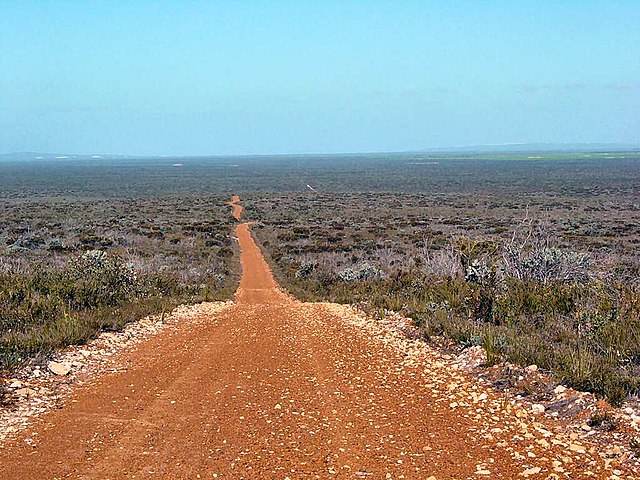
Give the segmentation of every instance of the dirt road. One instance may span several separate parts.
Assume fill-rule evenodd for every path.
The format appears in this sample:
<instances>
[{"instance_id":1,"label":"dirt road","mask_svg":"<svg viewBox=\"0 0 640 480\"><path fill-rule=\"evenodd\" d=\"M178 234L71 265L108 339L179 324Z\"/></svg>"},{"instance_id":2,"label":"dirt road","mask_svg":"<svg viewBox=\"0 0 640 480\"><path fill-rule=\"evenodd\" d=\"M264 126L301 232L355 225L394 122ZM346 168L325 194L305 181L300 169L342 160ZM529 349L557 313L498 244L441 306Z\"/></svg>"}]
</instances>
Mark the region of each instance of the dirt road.
<instances>
[{"instance_id":1,"label":"dirt road","mask_svg":"<svg viewBox=\"0 0 640 480\"><path fill-rule=\"evenodd\" d=\"M414 479L521 478L616 478L595 453L555 432L553 428L479 386L438 359L429 348L387 336L340 305L299 303L279 290L246 224L239 224L236 230L242 253L243 273L235 304L206 321L168 334L158 334L121 359L126 371L103 376L100 381L79 388L64 408L47 413L29 430L0 452L0 479L82 478L86 479L157 478L170 479L223 478L232 479L399 478ZM234 214L239 219L241 212L236 196Z\"/></svg>"}]
</instances>

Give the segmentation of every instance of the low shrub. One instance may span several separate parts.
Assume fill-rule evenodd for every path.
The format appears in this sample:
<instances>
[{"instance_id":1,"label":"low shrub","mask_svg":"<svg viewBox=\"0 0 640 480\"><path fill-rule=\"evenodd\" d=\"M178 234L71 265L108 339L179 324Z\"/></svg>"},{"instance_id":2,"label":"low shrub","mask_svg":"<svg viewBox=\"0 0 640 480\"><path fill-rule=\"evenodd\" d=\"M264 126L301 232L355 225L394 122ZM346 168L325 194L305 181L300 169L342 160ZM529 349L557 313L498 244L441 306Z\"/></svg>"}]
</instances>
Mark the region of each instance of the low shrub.
<instances>
[{"instance_id":1,"label":"low shrub","mask_svg":"<svg viewBox=\"0 0 640 480\"><path fill-rule=\"evenodd\" d=\"M60 268L38 268L33 265L31 270L18 272L5 271L0 274L0 371L11 370L34 358L45 358L57 349L69 344L84 343L103 330L119 330L127 323L149 314L169 310L179 303L204 300L217 285L195 285L178 282L172 275L160 272L137 273L132 266L116 256L92 249L73 259L66 265Z\"/></svg>"},{"instance_id":2,"label":"low shrub","mask_svg":"<svg viewBox=\"0 0 640 480\"><path fill-rule=\"evenodd\" d=\"M305 300L324 300L345 303L357 303L374 315L390 310L399 311L412 318L425 337L446 336L463 346L483 345L490 365L504 360L523 365L535 364L553 373L561 381L575 388L595 392L617 405L640 388L640 288L637 282L612 281L611 276L602 273L588 255L552 246L550 241L531 240L535 235L527 235L525 243L516 244L513 239L504 243L452 239L439 250L432 250L426 246L417 251L392 250L387 246L376 249L351 249L342 252L308 251L298 255L287 245L269 246L279 278L294 294ZM374 267L374 261L385 268Z\"/></svg>"}]
</instances>

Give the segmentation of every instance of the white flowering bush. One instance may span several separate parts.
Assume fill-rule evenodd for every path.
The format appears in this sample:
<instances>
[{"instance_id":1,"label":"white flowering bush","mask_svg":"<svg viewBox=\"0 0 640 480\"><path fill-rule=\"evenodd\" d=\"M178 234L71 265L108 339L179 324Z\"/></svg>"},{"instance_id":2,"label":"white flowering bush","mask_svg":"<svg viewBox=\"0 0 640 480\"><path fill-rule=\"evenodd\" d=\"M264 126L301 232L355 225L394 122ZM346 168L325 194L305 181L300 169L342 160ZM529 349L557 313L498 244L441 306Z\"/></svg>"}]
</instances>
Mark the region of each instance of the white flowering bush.
<instances>
[{"instance_id":1,"label":"white flowering bush","mask_svg":"<svg viewBox=\"0 0 640 480\"><path fill-rule=\"evenodd\" d=\"M473 260L467 268L465 274L465 280L473 283L477 283L484 284L488 282L493 278L494 274L493 270L484 262L476 259L477 260Z\"/></svg>"},{"instance_id":2,"label":"white flowering bush","mask_svg":"<svg viewBox=\"0 0 640 480\"><path fill-rule=\"evenodd\" d=\"M369 280L378 280L382 279L386 276L383 271L367 263L364 263L356 267L349 267L337 273L337 278L341 281L346 283Z\"/></svg>"},{"instance_id":3,"label":"white flowering bush","mask_svg":"<svg viewBox=\"0 0 640 480\"><path fill-rule=\"evenodd\" d=\"M74 294L74 301L81 305L89 306L102 304L113 305L130 298L135 292L138 281L135 270L131 264L126 263L118 257L108 255L105 251L95 250L90 250L72 261L69 266L69 273L77 282Z\"/></svg>"},{"instance_id":4,"label":"white flowering bush","mask_svg":"<svg viewBox=\"0 0 640 480\"><path fill-rule=\"evenodd\" d=\"M295 278L302 279L308 278L315 270L317 266L317 263L308 261L303 261L295 273Z\"/></svg>"},{"instance_id":5,"label":"white flowering bush","mask_svg":"<svg viewBox=\"0 0 640 480\"><path fill-rule=\"evenodd\" d=\"M555 248L536 248L529 250L516 249L508 245L503 256L503 269L505 276L516 278L522 280L535 280L543 282L558 281L584 281L588 279L591 264L589 256L585 253L581 253Z\"/></svg>"}]
</instances>

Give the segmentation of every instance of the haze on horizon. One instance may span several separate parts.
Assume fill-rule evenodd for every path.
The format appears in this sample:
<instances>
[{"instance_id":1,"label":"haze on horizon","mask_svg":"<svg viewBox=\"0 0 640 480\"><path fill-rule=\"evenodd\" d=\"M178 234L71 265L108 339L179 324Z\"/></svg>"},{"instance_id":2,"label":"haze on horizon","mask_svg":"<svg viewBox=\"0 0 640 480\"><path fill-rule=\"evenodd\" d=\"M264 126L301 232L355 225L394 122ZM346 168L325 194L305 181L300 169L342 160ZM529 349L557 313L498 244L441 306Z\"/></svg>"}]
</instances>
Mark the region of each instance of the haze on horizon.
<instances>
[{"instance_id":1,"label":"haze on horizon","mask_svg":"<svg viewBox=\"0 0 640 480\"><path fill-rule=\"evenodd\" d=\"M434 147L528 142L543 143L640 143L640 1L497 2L347 1L152 2L152 0L105 2L47 1L4 1L0 5L0 153L23 151L82 153L100 152L139 155L204 155L326 152L403 151Z\"/></svg>"}]
</instances>

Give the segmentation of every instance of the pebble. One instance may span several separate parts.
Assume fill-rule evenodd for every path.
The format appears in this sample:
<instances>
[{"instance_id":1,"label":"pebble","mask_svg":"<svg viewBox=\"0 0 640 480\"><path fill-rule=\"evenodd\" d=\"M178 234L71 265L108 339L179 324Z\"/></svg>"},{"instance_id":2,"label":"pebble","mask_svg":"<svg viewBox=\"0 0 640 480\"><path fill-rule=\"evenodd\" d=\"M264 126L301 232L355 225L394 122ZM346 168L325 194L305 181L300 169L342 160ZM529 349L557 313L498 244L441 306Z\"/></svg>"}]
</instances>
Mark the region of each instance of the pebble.
<instances>
[{"instance_id":1,"label":"pebble","mask_svg":"<svg viewBox=\"0 0 640 480\"><path fill-rule=\"evenodd\" d=\"M526 476L525 477L532 475L538 474L542 469L539 467L532 467L522 472L522 476Z\"/></svg>"},{"instance_id":2,"label":"pebble","mask_svg":"<svg viewBox=\"0 0 640 480\"><path fill-rule=\"evenodd\" d=\"M544 413L546 409L544 405L540 404L533 404L531 407L531 411L535 413Z\"/></svg>"},{"instance_id":3,"label":"pebble","mask_svg":"<svg viewBox=\"0 0 640 480\"><path fill-rule=\"evenodd\" d=\"M70 365L64 363L60 363L52 361L50 361L47 365L48 369L53 373L60 376L64 376L68 374L71 370L71 369Z\"/></svg>"}]
</instances>

